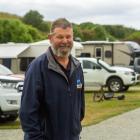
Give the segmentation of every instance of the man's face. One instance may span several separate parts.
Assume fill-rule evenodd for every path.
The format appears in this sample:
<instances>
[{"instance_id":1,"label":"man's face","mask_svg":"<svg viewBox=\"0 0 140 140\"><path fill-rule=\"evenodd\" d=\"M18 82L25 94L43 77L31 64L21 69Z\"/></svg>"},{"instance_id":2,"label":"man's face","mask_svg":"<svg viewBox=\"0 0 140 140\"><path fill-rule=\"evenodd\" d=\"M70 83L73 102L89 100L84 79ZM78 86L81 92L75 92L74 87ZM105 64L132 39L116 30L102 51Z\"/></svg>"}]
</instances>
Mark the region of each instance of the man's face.
<instances>
[{"instance_id":1,"label":"man's face","mask_svg":"<svg viewBox=\"0 0 140 140\"><path fill-rule=\"evenodd\" d=\"M73 46L73 32L72 28L68 27L66 29L60 28L55 28L52 34L49 36L50 42L51 43L53 48L53 52L54 52L56 56L61 57L68 57L70 53Z\"/></svg>"}]
</instances>

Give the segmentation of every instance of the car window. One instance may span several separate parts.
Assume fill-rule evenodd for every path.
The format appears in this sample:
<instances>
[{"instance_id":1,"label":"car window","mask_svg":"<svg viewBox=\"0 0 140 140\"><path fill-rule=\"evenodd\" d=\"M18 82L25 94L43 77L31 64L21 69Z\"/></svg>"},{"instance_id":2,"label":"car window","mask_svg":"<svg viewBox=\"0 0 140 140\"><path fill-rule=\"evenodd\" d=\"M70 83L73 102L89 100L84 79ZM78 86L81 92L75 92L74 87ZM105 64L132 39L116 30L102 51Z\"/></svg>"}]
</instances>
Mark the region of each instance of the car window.
<instances>
[{"instance_id":1,"label":"car window","mask_svg":"<svg viewBox=\"0 0 140 140\"><path fill-rule=\"evenodd\" d=\"M99 60L100 64L101 64L105 67L109 69L111 66L107 63L101 60Z\"/></svg>"},{"instance_id":2,"label":"car window","mask_svg":"<svg viewBox=\"0 0 140 140\"><path fill-rule=\"evenodd\" d=\"M83 68L88 69L95 69L96 67L100 67L98 65L93 62L85 60L83 62Z\"/></svg>"},{"instance_id":3,"label":"car window","mask_svg":"<svg viewBox=\"0 0 140 140\"><path fill-rule=\"evenodd\" d=\"M13 72L11 70L6 67L2 65L0 65L0 75L6 75L13 74Z\"/></svg>"}]
</instances>

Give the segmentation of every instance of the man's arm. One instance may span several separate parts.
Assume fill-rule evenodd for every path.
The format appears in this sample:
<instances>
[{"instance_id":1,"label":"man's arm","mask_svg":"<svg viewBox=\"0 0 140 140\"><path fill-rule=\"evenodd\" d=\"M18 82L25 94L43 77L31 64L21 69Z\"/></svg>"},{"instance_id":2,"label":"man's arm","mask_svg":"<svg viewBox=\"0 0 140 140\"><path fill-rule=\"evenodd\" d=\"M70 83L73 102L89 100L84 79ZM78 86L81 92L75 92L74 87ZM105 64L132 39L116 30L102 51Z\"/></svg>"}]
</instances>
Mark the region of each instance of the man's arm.
<instances>
[{"instance_id":1,"label":"man's arm","mask_svg":"<svg viewBox=\"0 0 140 140\"><path fill-rule=\"evenodd\" d=\"M41 131L40 121L41 121L40 115L39 111L41 102L40 102L42 94L42 90L40 83L41 78L39 68L35 67L31 65L26 74L24 82L24 86L21 101L21 106L19 116L20 114L20 119L23 131L25 132L25 139L28 140L43 140L44 135Z\"/></svg>"},{"instance_id":2,"label":"man's arm","mask_svg":"<svg viewBox=\"0 0 140 140\"><path fill-rule=\"evenodd\" d=\"M81 116L80 120L82 121L85 115L85 101L84 88L84 81L83 70L82 72L82 82L83 84L81 94ZM81 69L82 69L82 68L81 67Z\"/></svg>"}]
</instances>

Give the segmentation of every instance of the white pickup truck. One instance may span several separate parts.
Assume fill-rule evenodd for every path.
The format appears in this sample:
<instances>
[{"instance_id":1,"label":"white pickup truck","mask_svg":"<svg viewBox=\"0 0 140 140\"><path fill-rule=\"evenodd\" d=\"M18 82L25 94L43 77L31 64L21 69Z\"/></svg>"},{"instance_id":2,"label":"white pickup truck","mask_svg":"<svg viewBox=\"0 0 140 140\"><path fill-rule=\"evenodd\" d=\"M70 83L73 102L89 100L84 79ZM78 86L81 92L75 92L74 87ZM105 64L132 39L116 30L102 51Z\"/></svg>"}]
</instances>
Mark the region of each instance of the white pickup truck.
<instances>
[{"instance_id":1,"label":"white pickup truck","mask_svg":"<svg viewBox=\"0 0 140 140\"><path fill-rule=\"evenodd\" d=\"M0 65L0 121L1 123L7 121L15 121L17 119L18 115L18 111L19 111L21 95L21 91L23 87L23 79L22 77L18 77L14 75L13 74L11 71L2 65Z\"/></svg>"},{"instance_id":2,"label":"white pickup truck","mask_svg":"<svg viewBox=\"0 0 140 140\"><path fill-rule=\"evenodd\" d=\"M77 59L81 62L83 69L85 81L85 90L94 90L94 83L99 83L104 86L108 87L109 91L115 92L124 91L128 90L129 86L135 85L137 81L140 77L140 75L136 74L133 70L129 68L112 66L109 65L105 62L101 60L93 58L82 57L78 58Z\"/></svg>"}]
</instances>

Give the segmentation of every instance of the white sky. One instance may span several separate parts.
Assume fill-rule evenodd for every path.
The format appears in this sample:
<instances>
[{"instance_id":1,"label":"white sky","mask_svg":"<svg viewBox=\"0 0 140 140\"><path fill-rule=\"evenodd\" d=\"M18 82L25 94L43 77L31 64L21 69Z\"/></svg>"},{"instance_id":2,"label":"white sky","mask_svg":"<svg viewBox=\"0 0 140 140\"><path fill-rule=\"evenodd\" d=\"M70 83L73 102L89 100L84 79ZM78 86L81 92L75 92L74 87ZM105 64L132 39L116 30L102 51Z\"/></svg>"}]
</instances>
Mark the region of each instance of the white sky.
<instances>
[{"instance_id":1,"label":"white sky","mask_svg":"<svg viewBox=\"0 0 140 140\"><path fill-rule=\"evenodd\" d=\"M22 16L30 10L36 10L41 14L44 16L44 20L48 20L52 21L59 17L64 17L68 19L72 22L77 23L87 22L91 22L99 24L119 24L124 25L128 27L132 27L138 29L140 29L140 1L138 0L15 0L17 1L11 0L0 0L0 11L3 12L8 12L14 14L16 14Z\"/></svg>"}]
</instances>

